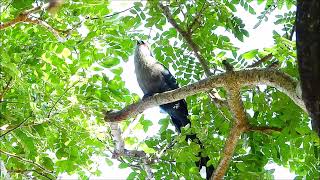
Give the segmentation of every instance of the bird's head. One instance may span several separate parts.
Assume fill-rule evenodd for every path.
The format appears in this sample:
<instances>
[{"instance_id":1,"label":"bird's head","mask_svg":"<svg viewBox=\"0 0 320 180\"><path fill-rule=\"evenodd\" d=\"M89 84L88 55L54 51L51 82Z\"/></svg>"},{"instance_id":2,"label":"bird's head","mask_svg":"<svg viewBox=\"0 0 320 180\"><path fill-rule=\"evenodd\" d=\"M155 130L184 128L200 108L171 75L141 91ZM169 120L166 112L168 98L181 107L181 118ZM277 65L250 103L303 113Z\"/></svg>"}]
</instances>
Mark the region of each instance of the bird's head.
<instances>
[{"instance_id":1,"label":"bird's head","mask_svg":"<svg viewBox=\"0 0 320 180\"><path fill-rule=\"evenodd\" d=\"M145 42L141 40L137 40L137 44L135 52L137 54L145 56L150 56L150 55L152 56L148 43Z\"/></svg>"}]
</instances>

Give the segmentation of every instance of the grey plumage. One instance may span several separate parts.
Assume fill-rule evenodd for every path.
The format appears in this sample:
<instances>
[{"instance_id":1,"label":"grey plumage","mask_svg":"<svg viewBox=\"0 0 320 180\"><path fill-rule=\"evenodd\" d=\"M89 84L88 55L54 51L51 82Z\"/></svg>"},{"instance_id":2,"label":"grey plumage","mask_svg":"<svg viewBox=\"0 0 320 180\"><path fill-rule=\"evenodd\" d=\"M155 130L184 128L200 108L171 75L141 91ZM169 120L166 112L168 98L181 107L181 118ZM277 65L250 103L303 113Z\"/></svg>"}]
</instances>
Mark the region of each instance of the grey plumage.
<instances>
[{"instance_id":1,"label":"grey plumage","mask_svg":"<svg viewBox=\"0 0 320 180\"><path fill-rule=\"evenodd\" d=\"M138 41L137 46L135 50L134 62L135 66L135 72L137 77L138 83L143 92L145 96L150 96L156 93L159 93L175 89L179 87L173 75L169 71L169 70L156 60L152 55L148 45L142 41ZM167 112L171 117L173 123L179 133L181 132L181 127L186 126L191 121L187 118L188 114L187 105L184 99L178 101L162 105L160 105L160 108Z\"/></svg>"},{"instance_id":2,"label":"grey plumage","mask_svg":"<svg viewBox=\"0 0 320 180\"><path fill-rule=\"evenodd\" d=\"M151 96L156 93L160 93L171 90L179 88L175 78L174 77L167 68L157 61L152 55L148 45L142 41L138 41L135 51L134 58L135 72L137 77L138 83L144 94L144 97ZM180 100L178 101L162 105L159 107L170 115L172 122L176 128L179 133L181 133L181 128L189 124L187 105L185 100ZM210 178L215 168L211 165L207 167L206 165L209 160L209 157L201 157L197 164L199 167L206 166L207 175L206 179ZM187 138L192 140L196 139L196 135L188 135Z\"/></svg>"}]
</instances>

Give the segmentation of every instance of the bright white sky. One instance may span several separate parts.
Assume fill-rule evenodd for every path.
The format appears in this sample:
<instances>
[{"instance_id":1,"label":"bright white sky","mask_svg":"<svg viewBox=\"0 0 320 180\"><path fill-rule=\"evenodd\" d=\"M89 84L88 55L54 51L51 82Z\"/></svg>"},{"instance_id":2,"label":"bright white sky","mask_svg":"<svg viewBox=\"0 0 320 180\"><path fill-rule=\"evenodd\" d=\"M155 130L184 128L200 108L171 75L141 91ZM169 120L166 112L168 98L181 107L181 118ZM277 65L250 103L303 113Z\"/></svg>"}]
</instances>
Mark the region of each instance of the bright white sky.
<instances>
[{"instance_id":1,"label":"bright white sky","mask_svg":"<svg viewBox=\"0 0 320 180\"><path fill-rule=\"evenodd\" d=\"M275 30L279 32L282 27L276 26L272 23L275 21L274 15L279 14L279 11L275 11L269 18L269 22L263 22L257 29L253 29L254 26L258 21L256 17L248 13L240 7L236 9L238 10L237 15L242 18L250 35L250 38L245 38L244 42L240 42L232 36L229 36L234 45L240 48L238 54L254 49L262 49L268 47L270 47L274 44L272 31ZM131 171L131 168L121 169L118 168L119 162L113 160L114 163L113 166L108 166L103 158L95 157L96 162L98 162L98 165L92 168L97 168L101 170L103 174L99 177L92 177L89 179L124 179L128 176ZM137 93L141 98L143 94L139 87L135 77L133 60L133 56L130 56L128 62L123 64L123 72L122 77L126 83L126 87L132 92ZM158 122L159 120L167 115L159 112L159 108L153 108L147 110L144 112L145 118L153 121L153 125L150 129L154 130L152 132L148 131L148 135L142 132L131 132L143 138L147 136L151 136L157 133L159 129ZM275 169L274 175L275 179L294 179L295 175L294 173L290 173L289 169L285 168L274 163L271 162L264 167L267 169ZM120 11L132 6L135 1L131 0L112 0L110 6L114 12ZM264 6L255 6L254 8L258 14L262 11ZM61 179L73 179L77 176L68 176L64 174L61 177ZM217 32L226 35L230 35L230 33L226 32L223 31ZM144 33L149 35L149 28Z\"/></svg>"}]
</instances>

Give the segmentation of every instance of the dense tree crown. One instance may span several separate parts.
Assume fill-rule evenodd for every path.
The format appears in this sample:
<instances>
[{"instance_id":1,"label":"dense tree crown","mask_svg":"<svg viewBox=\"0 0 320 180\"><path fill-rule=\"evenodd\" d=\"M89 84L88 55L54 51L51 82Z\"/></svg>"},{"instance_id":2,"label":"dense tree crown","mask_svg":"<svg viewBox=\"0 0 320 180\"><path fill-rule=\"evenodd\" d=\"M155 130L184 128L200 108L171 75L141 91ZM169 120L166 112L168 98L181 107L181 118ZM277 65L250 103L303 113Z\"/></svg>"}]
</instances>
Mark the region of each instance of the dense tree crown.
<instances>
[{"instance_id":1,"label":"dense tree crown","mask_svg":"<svg viewBox=\"0 0 320 180\"><path fill-rule=\"evenodd\" d=\"M319 137L310 129L310 120L297 88L299 79L295 41L295 0L178 0L159 1L155 0L136 2L129 8L119 12L112 12L110 2L102 0L68 1L55 1L50 4L36 0L2 0L0 4L0 36L1 40L0 57L0 148L1 178L24 179L28 178L43 179L55 179L63 173L76 174L82 179L87 179L90 175L99 176L103 169L93 168L98 162L92 157L101 157L112 167L114 158L121 162L118 168L132 168L128 179L177 179L182 176L188 179L201 179L196 163L199 159L199 152L210 158L209 163L215 167L214 179L273 179L273 171L264 169L266 164L273 162L288 168L297 175L297 179L319 179L319 163L316 149L319 145ZM149 42L155 58L167 67L174 70L177 81L183 88L170 92L149 97L141 101L138 95L128 90L122 74L124 68L133 68L124 65L133 54L137 39L142 39ZM274 45L241 53L232 41L243 41L250 36L244 24L246 17L237 14L237 9L243 9L253 16L257 16L255 29L264 23L275 10L280 10L275 22L282 30L273 32ZM152 121L140 114L147 108L186 98L191 126L183 128L180 136L170 127L170 118L165 118ZM132 131L150 132L155 124L161 128L155 135L144 139L136 137ZM196 134L204 149L196 142L188 142L185 137L189 134ZM264 7L263 12L256 12L255 7Z\"/></svg>"}]
</instances>

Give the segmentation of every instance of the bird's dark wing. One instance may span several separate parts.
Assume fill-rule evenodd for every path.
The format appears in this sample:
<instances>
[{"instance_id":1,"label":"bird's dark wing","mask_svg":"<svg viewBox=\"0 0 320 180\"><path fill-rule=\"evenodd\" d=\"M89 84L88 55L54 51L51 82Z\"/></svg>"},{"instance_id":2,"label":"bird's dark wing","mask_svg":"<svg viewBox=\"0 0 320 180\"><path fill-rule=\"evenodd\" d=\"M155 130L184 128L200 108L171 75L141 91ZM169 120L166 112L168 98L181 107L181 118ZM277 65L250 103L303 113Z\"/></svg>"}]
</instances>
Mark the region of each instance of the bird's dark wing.
<instances>
[{"instance_id":1,"label":"bird's dark wing","mask_svg":"<svg viewBox=\"0 0 320 180\"><path fill-rule=\"evenodd\" d=\"M165 91L171 90L179 88L179 85L177 83L175 78L165 66L160 63L157 63L163 67L163 68L161 72L164 78L166 84L166 88L169 88L164 90Z\"/></svg>"},{"instance_id":2,"label":"bird's dark wing","mask_svg":"<svg viewBox=\"0 0 320 180\"><path fill-rule=\"evenodd\" d=\"M171 116L172 121L179 133L181 132L181 127L183 127L190 123L189 119L187 118L188 114L187 104L185 100L183 99L178 101L166 104L159 106ZM162 70L161 71L164 81L162 92L163 90L163 92L179 88L175 78L170 72L167 68L160 63L157 64L162 66Z\"/></svg>"}]
</instances>

